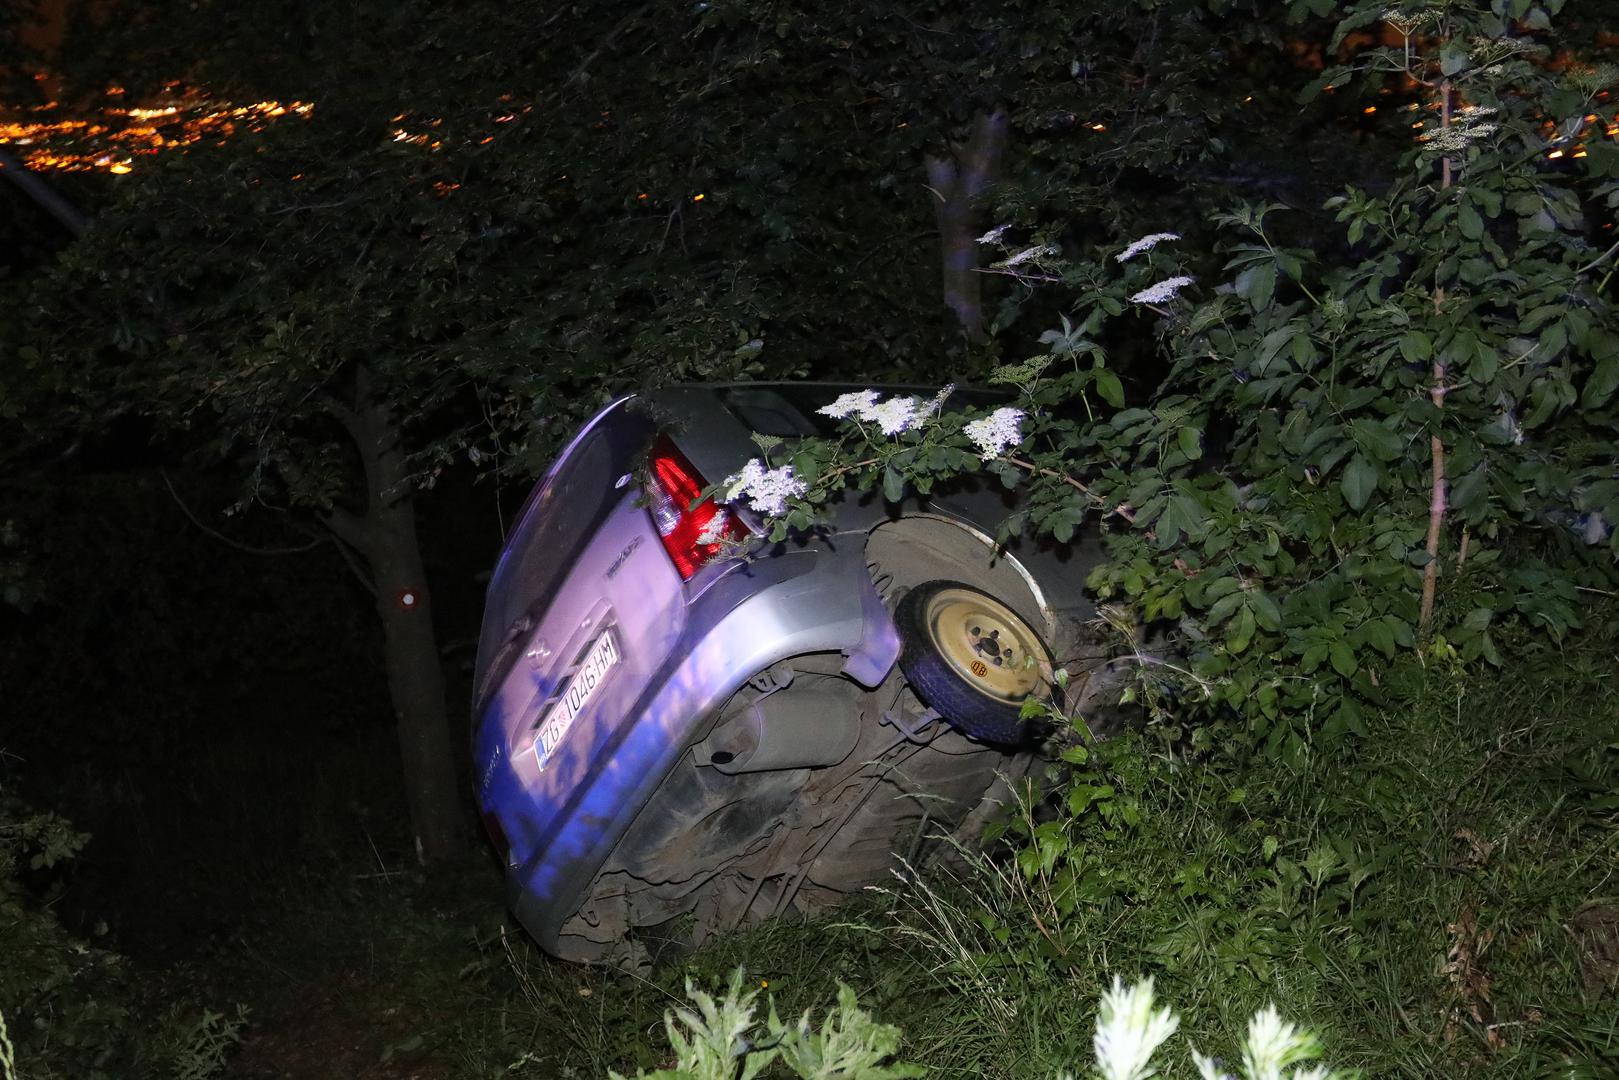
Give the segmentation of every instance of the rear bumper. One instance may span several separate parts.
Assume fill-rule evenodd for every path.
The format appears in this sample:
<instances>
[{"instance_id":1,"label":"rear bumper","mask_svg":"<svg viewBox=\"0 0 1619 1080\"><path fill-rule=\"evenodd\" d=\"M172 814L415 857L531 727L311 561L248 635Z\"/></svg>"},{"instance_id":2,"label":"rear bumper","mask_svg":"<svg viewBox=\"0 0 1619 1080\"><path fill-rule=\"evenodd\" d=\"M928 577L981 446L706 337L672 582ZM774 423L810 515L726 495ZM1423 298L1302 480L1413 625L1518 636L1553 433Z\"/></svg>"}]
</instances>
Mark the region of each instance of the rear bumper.
<instances>
[{"instance_id":1,"label":"rear bumper","mask_svg":"<svg viewBox=\"0 0 1619 1080\"><path fill-rule=\"evenodd\" d=\"M590 608L569 648L584 648L607 623L629 628L620 685L604 687L542 770L526 743L556 686L523 687L525 679L514 674L484 714L476 748L483 809L496 814L513 845L507 871L510 906L543 948L566 957L570 952L560 930L582 904L597 874L686 748L704 735L708 720L747 679L781 660L808 652L842 652L845 672L868 687L880 683L899 655L899 635L865 571L863 535L842 535L816 547L733 564L689 602L678 585L665 597L662 584L642 590L643 612L623 612L624 598ZM651 670L641 667L652 654L661 658ZM651 555L663 559L654 534ZM596 569L582 565L574 578Z\"/></svg>"}]
</instances>

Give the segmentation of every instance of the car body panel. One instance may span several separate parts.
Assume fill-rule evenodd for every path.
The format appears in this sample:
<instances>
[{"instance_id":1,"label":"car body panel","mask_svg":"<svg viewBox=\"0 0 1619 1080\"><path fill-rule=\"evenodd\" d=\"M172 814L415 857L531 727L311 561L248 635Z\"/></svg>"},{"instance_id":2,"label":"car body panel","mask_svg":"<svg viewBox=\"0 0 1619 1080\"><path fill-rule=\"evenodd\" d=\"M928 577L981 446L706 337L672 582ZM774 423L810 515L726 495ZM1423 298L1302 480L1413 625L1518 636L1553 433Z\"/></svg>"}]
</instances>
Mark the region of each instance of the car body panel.
<instances>
[{"instance_id":1,"label":"car body panel","mask_svg":"<svg viewBox=\"0 0 1619 1080\"><path fill-rule=\"evenodd\" d=\"M758 452L749 428L720 403L725 387L678 387L654 395L643 414L626 398L610 405L589 422L536 487L492 577L479 656L473 751L478 803L504 833L510 906L544 949L567 956L562 929L619 843L676 762L706 735L721 707L750 679L780 662L807 654L841 654L841 672L869 689L884 683L900 652L899 634L867 567L867 536L906 511L952 522L987 544L1012 504L1002 492L978 485L896 509L872 493L849 492L833 502L831 528L779 544L754 544L746 557L719 561L683 582L666 553L641 496L639 460L656 429L666 430L703 477L722 480ZM620 656L543 762L534 747L542 723L587 650L606 632L615 634ZM770 404L770 384L748 384L751 405ZM1055 565L1044 568L1049 580L1072 581L1071 569ZM812 427L798 408L783 422ZM1039 583L1013 558L1040 596Z\"/></svg>"}]
</instances>

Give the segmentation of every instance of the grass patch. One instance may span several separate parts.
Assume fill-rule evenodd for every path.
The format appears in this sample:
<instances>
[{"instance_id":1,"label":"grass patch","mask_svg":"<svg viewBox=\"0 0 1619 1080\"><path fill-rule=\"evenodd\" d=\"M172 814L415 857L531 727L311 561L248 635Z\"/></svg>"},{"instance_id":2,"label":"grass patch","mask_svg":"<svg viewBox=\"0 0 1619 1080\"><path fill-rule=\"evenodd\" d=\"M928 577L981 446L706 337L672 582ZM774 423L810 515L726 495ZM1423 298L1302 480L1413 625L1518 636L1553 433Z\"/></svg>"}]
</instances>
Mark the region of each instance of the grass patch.
<instances>
[{"instance_id":1,"label":"grass patch","mask_svg":"<svg viewBox=\"0 0 1619 1080\"><path fill-rule=\"evenodd\" d=\"M1065 823L1061 857L1027 875L1011 860L978 857L872 895L822 923L778 923L740 934L639 978L557 962L537 952L499 911L495 873L482 862L435 886L406 875L365 875L280 897L275 918L242 938L232 964L243 983L272 989L249 1000L255 1021L240 1075L416 1075L595 1077L668 1063L660 1018L683 999L686 978L717 991L740 966L750 986L763 984L783 1016L833 1005L839 981L857 990L862 1008L905 1031L904 1058L929 1065L931 1077L1045 1078L1087 1065L1096 1003L1113 976L1151 975L1198 1047L1230 1055L1249 1016L1269 1001L1322 1035L1328 1061L1375 1076L1592 1077L1619 1075L1619 1014L1615 994L1619 892L1619 702L1612 693L1613 635L1592 635L1576 650L1525 649L1521 666L1472 683L1430 672L1391 677L1391 704L1361 740L1312 754L1300 767L1174 762L1148 734L1111 742L1103 752L1116 814L1081 813ZM278 1039L319 1017L352 1047L326 1072L276 1072Z\"/></svg>"}]
</instances>

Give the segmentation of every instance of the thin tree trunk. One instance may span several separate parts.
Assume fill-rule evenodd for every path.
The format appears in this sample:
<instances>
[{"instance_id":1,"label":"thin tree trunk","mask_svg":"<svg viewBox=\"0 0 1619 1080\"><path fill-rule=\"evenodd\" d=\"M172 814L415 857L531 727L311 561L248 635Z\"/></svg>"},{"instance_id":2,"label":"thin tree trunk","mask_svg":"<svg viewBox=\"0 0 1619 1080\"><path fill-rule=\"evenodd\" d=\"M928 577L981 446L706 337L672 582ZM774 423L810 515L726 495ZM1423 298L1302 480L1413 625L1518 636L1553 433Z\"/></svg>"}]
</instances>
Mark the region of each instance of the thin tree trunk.
<instances>
[{"instance_id":1,"label":"thin tree trunk","mask_svg":"<svg viewBox=\"0 0 1619 1080\"><path fill-rule=\"evenodd\" d=\"M1446 451L1439 429L1440 417L1436 415L1431 440L1431 484L1428 528L1425 548L1428 558L1423 573L1419 617L1419 631L1426 635L1432 622L1439 568L1439 553L1447 502ZM1436 409L1443 412L1447 387L1447 368L1436 351L1432 366L1430 397ZM1449 80L1442 80L1439 87L1442 127L1448 127L1451 121L1451 92ZM1441 159L1441 190L1447 190L1452 184L1452 166L1449 157ZM1445 297L1444 288L1436 283L1433 300L1435 315L1441 314Z\"/></svg>"},{"instance_id":2,"label":"thin tree trunk","mask_svg":"<svg viewBox=\"0 0 1619 1080\"><path fill-rule=\"evenodd\" d=\"M0 174L8 178L35 202L75 236L82 235L89 225L89 219L71 203L26 166L24 162L0 146Z\"/></svg>"},{"instance_id":3,"label":"thin tree trunk","mask_svg":"<svg viewBox=\"0 0 1619 1080\"><path fill-rule=\"evenodd\" d=\"M420 861L433 864L453 856L463 847L463 820L451 744L441 658L432 621L432 606L419 547L412 494L399 429L386 403L373 399L368 372L363 367L357 375L355 408L334 410L356 443L364 465L367 484L367 508L364 517L334 512L327 521L339 537L357 548L369 564L379 618L383 627L387 679L394 709L409 813Z\"/></svg>"},{"instance_id":4,"label":"thin tree trunk","mask_svg":"<svg viewBox=\"0 0 1619 1080\"><path fill-rule=\"evenodd\" d=\"M944 301L956 316L969 340L983 337L981 293L977 238L981 231L977 202L990 186L999 167L1007 136L1007 116L1000 111L979 114L975 119L970 141L946 157L927 157L925 164L930 187L936 196L936 212L941 238Z\"/></svg>"}]
</instances>

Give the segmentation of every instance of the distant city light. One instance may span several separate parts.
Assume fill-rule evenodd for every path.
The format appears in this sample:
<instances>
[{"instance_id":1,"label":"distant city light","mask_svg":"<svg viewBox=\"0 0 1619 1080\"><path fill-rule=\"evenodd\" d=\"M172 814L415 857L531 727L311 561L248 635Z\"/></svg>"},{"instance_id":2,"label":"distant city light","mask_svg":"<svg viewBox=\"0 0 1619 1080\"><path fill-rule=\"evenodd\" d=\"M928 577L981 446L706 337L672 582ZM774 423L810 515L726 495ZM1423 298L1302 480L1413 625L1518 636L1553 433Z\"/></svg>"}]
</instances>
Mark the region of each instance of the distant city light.
<instances>
[{"instance_id":1,"label":"distant city light","mask_svg":"<svg viewBox=\"0 0 1619 1080\"><path fill-rule=\"evenodd\" d=\"M268 123L290 115L307 117L315 107L307 102L264 101L241 105L214 100L196 91L169 84L160 102L136 107L108 104L86 115L72 115L59 100L21 109L0 109L0 141L23 149L19 155L30 169L38 171L102 171L121 176L134 171L133 155L151 155L211 139L221 141L244 131L261 132ZM104 93L109 100L125 96L124 87L110 86Z\"/></svg>"}]
</instances>

